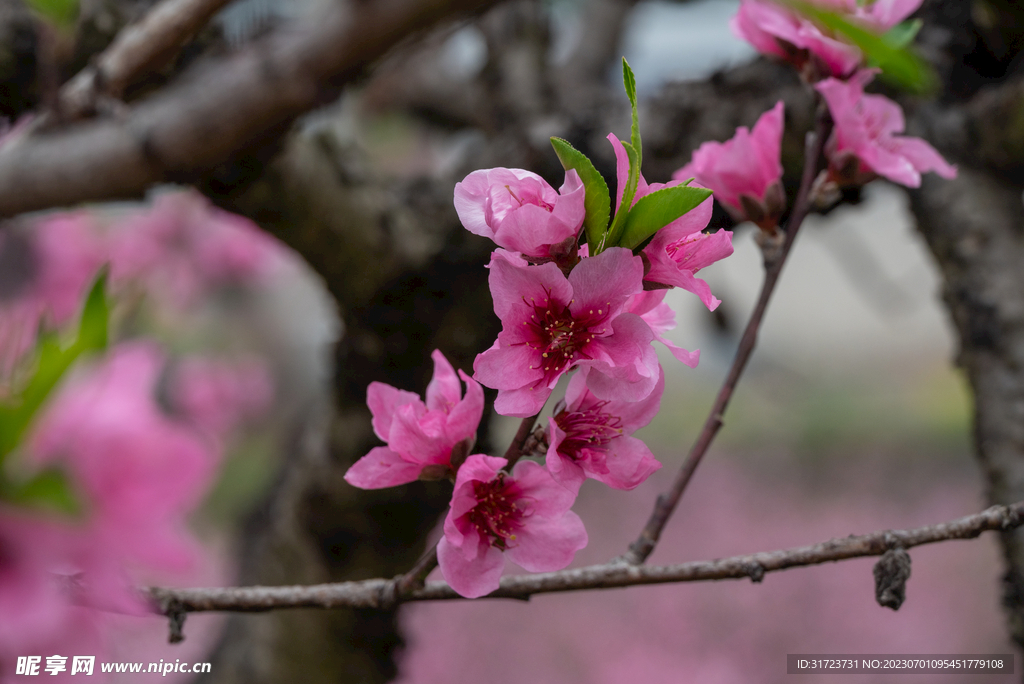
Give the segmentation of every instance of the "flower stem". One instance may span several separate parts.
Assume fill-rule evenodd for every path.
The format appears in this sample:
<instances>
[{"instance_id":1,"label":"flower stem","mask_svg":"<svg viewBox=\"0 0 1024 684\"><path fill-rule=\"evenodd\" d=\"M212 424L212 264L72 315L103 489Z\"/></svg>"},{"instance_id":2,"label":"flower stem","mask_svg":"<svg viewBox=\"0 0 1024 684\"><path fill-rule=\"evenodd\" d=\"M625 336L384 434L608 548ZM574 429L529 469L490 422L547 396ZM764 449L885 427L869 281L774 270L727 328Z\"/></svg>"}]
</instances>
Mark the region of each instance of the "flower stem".
<instances>
[{"instance_id":1,"label":"flower stem","mask_svg":"<svg viewBox=\"0 0 1024 684\"><path fill-rule=\"evenodd\" d=\"M505 453L504 457L508 462L504 469L509 471L521 457L527 453L524 449L528 440L534 431L534 426L539 415L539 411L537 414L523 419L518 429L516 434Z\"/></svg>"},{"instance_id":2,"label":"flower stem","mask_svg":"<svg viewBox=\"0 0 1024 684\"><path fill-rule=\"evenodd\" d=\"M653 551L665 526L678 504L697 467L723 424L723 416L741 375L755 347L760 326L769 301L794 242L798 231L810 208L812 186L820 164L825 140L830 133L832 122L827 109L819 104L815 132L809 133L805 146L804 168L800 187L785 232L785 239L779 251L765 258L766 273L757 303L748 321L729 372L725 379L703 428L676 477L670 490L658 497L653 511L644 529L623 557L625 561L634 565L643 563Z\"/></svg>"}]
</instances>

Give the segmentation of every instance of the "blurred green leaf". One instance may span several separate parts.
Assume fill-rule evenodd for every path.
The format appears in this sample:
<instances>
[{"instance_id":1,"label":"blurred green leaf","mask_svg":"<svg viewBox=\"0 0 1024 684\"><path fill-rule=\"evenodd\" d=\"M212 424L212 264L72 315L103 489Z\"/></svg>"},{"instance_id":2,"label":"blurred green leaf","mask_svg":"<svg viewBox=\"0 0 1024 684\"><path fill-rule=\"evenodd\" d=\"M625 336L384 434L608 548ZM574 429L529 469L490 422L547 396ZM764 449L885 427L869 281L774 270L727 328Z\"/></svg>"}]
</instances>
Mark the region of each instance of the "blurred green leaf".
<instances>
[{"instance_id":1,"label":"blurred green leaf","mask_svg":"<svg viewBox=\"0 0 1024 684\"><path fill-rule=\"evenodd\" d=\"M14 505L41 508L72 515L80 513L83 508L64 473L54 468L42 472L24 483L14 485L6 482L0 493L0 498Z\"/></svg>"},{"instance_id":2,"label":"blurred green leaf","mask_svg":"<svg viewBox=\"0 0 1024 684\"><path fill-rule=\"evenodd\" d=\"M897 48L903 48L911 44L918 33L923 24L921 19L902 22L894 26L882 36L886 41Z\"/></svg>"},{"instance_id":3,"label":"blurred green leaf","mask_svg":"<svg viewBox=\"0 0 1024 684\"><path fill-rule=\"evenodd\" d=\"M593 252L601 242L607 229L610 216L610 193L606 182L590 160L566 141L560 138L552 137L551 142L556 154L565 170L573 169L577 171L585 188L585 214L584 225L588 244Z\"/></svg>"},{"instance_id":4,"label":"blurred green leaf","mask_svg":"<svg viewBox=\"0 0 1024 684\"><path fill-rule=\"evenodd\" d=\"M629 162L629 172L627 182L624 188L619 189L622 193L620 206L613 219L606 238L605 244L599 246L598 253L608 247L618 246L637 189L639 176L639 156L632 144L623 142L622 144L627 154ZM597 255L592 252L592 256Z\"/></svg>"},{"instance_id":5,"label":"blurred green leaf","mask_svg":"<svg viewBox=\"0 0 1024 684\"><path fill-rule=\"evenodd\" d=\"M793 9L821 26L842 37L862 51L870 64L881 67L883 79L913 92L924 93L935 91L939 81L932 68L906 45L914 36L907 37L911 27L891 30L888 34L879 35L836 13L804 0L774 0Z\"/></svg>"},{"instance_id":6,"label":"blurred green leaf","mask_svg":"<svg viewBox=\"0 0 1024 684\"><path fill-rule=\"evenodd\" d=\"M36 364L34 372L21 389L0 405L0 461L17 446L35 415L51 392L74 362L83 354L106 349L108 340L109 305L105 292L107 276L105 268L96 279L86 298L76 338L66 349L62 349L54 333L41 332L36 345Z\"/></svg>"},{"instance_id":7,"label":"blurred green leaf","mask_svg":"<svg viewBox=\"0 0 1024 684\"><path fill-rule=\"evenodd\" d=\"M709 197L712 193L710 189L688 187L683 184L658 190L639 199L626 218L623 234L617 245L630 249L634 249L642 244L659 230L687 213Z\"/></svg>"},{"instance_id":8,"label":"blurred green leaf","mask_svg":"<svg viewBox=\"0 0 1024 684\"><path fill-rule=\"evenodd\" d=\"M107 272L105 268L96 278L86 298L80 323L78 337L75 343L84 351L100 351L106 348L108 343L109 311L109 303L106 297L106 288Z\"/></svg>"},{"instance_id":9,"label":"blurred green leaf","mask_svg":"<svg viewBox=\"0 0 1024 684\"><path fill-rule=\"evenodd\" d=\"M63 29L71 28L74 24L77 17L79 6L78 0L27 0L30 7L52 24Z\"/></svg>"}]
</instances>

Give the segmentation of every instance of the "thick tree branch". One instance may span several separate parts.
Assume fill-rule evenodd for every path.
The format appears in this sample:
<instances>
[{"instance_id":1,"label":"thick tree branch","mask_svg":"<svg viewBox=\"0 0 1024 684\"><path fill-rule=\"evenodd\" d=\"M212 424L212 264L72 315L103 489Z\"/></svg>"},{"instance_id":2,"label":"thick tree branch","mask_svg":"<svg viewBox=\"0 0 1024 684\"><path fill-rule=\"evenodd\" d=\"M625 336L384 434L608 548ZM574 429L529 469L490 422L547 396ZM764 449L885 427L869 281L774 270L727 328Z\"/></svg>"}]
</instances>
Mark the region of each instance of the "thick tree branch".
<instances>
[{"instance_id":1,"label":"thick tree branch","mask_svg":"<svg viewBox=\"0 0 1024 684\"><path fill-rule=\"evenodd\" d=\"M0 148L0 215L7 215L88 201L135 197L157 182L189 180L204 174L256 141L337 95L341 87L360 75L375 60L402 39L456 13L481 10L497 0L380 0L348 4L331 3L321 14L281 29L249 48L197 71L129 110L122 119L85 123L57 132L23 138Z\"/></svg>"},{"instance_id":2,"label":"thick tree branch","mask_svg":"<svg viewBox=\"0 0 1024 684\"><path fill-rule=\"evenodd\" d=\"M120 98L126 88L142 76L161 67L173 58L181 48L197 34L218 11L229 4L230 0L162 0L147 13L140 21L125 28L110 46L88 66L62 87L58 96L58 110L64 119L76 119L93 112L99 97Z\"/></svg>"},{"instance_id":3,"label":"thick tree branch","mask_svg":"<svg viewBox=\"0 0 1024 684\"><path fill-rule=\"evenodd\" d=\"M985 531L1008 531L1024 524L1024 501L1007 506L994 506L982 512L944 523L906 530L886 530L864 535L838 538L813 545L715 560L691 562L664 566L634 565L620 561L557 572L505 577L491 598L526 599L535 594L613 588L639 585L749 578L758 583L767 572L867 556L880 556L890 549L911 547L950 540L975 538ZM152 588L147 590L162 614L172 615L187 612L214 611L254 612L285 608L390 608L399 602L462 599L444 582L430 582L424 587L405 595L396 593L395 580L374 579L361 581L305 586L170 589Z\"/></svg>"},{"instance_id":4,"label":"thick tree branch","mask_svg":"<svg viewBox=\"0 0 1024 684\"><path fill-rule=\"evenodd\" d=\"M793 210L786 227L784 242L776 254L765 251L766 269L765 277L758 300L746 326L729 372L724 381L702 430L677 475L669 492L658 497L653 511L644 529L624 556L624 560L632 564L643 563L653 551L668 520L674 511L695 470L723 424L723 416L740 377L755 348L760 325L798 231L810 208L812 184L818 172L825 141L831 129L831 119L824 108L819 108L816 131L808 136L802 179Z\"/></svg>"}]
</instances>

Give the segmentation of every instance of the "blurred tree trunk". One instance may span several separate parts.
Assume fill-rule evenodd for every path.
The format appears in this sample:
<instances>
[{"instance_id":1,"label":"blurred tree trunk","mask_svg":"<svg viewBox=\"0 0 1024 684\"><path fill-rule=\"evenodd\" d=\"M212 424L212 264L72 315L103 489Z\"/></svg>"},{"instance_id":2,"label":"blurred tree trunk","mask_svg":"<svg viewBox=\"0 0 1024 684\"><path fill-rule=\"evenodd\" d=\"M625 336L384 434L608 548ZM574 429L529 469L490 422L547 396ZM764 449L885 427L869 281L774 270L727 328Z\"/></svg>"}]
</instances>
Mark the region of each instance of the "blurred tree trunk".
<instances>
[{"instance_id":1,"label":"blurred tree trunk","mask_svg":"<svg viewBox=\"0 0 1024 684\"><path fill-rule=\"evenodd\" d=\"M1024 43L1024 9L1014 2L1002 0L949 1L926 3L921 13L926 23L919 38L940 68L943 85L938 101L908 106L910 132L929 138L959 169L958 179L950 182L927 175L920 189L910 192L912 210L943 276L943 298L959 338L960 348L956 363L965 370L974 396L974 439L976 454L986 478L988 501L993 504L1024 500L1024 203L1024 117L1024 75L1021 71L1020 49ZM1001 536L1006 566L1003 582L1003 601L1012 640L1024 648L1024 533L1017 529Z\"/></svg>"}]
</instances>

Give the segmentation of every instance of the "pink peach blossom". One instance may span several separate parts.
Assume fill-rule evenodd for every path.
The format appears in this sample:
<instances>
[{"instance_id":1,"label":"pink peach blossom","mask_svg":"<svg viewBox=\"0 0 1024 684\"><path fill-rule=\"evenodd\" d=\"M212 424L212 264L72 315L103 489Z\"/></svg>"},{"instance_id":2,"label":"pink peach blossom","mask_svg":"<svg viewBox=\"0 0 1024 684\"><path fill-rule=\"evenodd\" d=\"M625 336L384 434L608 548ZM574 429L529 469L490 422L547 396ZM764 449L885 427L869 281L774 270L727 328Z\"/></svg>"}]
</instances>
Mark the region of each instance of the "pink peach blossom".
<instances>
[{"instance_id":1,"label":"pink peach blossom","mask_svg":"<svg viewBox=\"0 0 1024 684\"><path fill-rule=\"evenodd\" d=\"M813 72L845 78L863 64L863 55L858 48L824 31L811 21L771 0L743 0L737 15L729 22L733 33L752 44L758 51L784 59L802 68L811 57L818 66ZM833 12L837 12L877 33L883 33L913 13L921 4L922 0L877 0L873 2L859 2L855 0L818 0L815 4Z\"/></svg>"},{"instance_id":2,"label":"pink peach blossom","mask_svg":"<svg viewBox=\"0 0 1024 684\"><path fill-rule=\"evenodd\" d=\"M691 162L674 173L673 179L683 181L693 177L699 185L712 189L716 199L738 219L749 219L760 225L770 223L766 229L773 229L784 208L785 199L781 183L783 169L780 161L784 104L781 100L772 109L762 114L751 131L744 126L737 128L734 137L723 143L711 141L703 143L693 154Z\"/></svg>"},{"instance_id":3,"label":"pink peach blossom","mask_svg":"<svg viewBox=\"0 0 1024 684\"><path fill-rule=\"evenodd\" d=\"M698 206L656 232L652 240L642 251L648 264L643 277L645 283L663 287L679 287L696 294L710 310L714 310L721 302L711 294L710 288L704 280L695 277L696 271L732 254L731 231L720 230L712 233L702 233L710 221L712 210L712 201L710 197ZM628 158L622 144L614 134L609 134L608 138L616 154L618 187L624 187L628 172ZM661 188L679 185L683 182L677 179L665 184L656 183L648 184L640 173L634 203L642 197ZM616 201L616 210L622 202L620 195Z\"/></svg>"},{"instance_id":4,"label":"pink peach blossom","mask_svg":"<svg viewBox=\"0 0 1024 684\"><path fill-rule=\"evenodd\" d=\"M439 477L446 472L454 472L460 465L452 462L453 449L461 443L470 449L483 413L483 392L479 384L460 370L458 374L439 350L432 352L434 375L426 390L426 404L414 393L398 389L381 382L372 382L367 389L367 402L372 414L374 432L389 445L374 448L351 467L344 478L355 487L374 489L405 484L420 478L425 469L438 470L431 474ZM466 394L463 399L459 376L466 382Z\"/></svg>"},{"instance_id":5,"label":"pink peach blossom","mask_svg":"<svg viewBox=\"0 0 1024 684\"><path fill-rule=\"evenodd\" d=\"M616 489L629 490L639 485L662 466L641 440L630 436L635 430L648 424L658 412L664 388L664 372L660 371L657 386L648 397L638 402L599 399L586 388L587 376L582 373L575 375L570 381L566 391L565 408L550 418L548 426L549 444L546 461L548 468L555 480L577 493L584 479L588 476Z\"/></svg>"},{"instance_id":6,"label":"pink peach blossom","mask_svg":"<svg viewBox=\"0 0 1024 684\"><path fill-rule=\"evenodd\" d=\"M454 199L456 210L464 227L472 233L490 238L500 247L523 254L532 260L545 260L567 253L575 241L584 220L584 186L575 170L566 171L564 184L557 192L537 174L520 169L495 168L475 171L455 186Z\"/></svg>"},{"instance_id":7,"label":"pink peach blossom","mask_svg":"<svg viewBox=\"0 0 1024 684\"><path fill-rule=\"evenodd\" d=\"M78 593L77 568L67 563L80 545L72 527L3 505L0 509L0 681L5 684L21 679L13 676L17 657L39 653L45 649L90 649L76 652L95 652L101 645L99 617L86 607L74 604L73 598L80 600L85 597L72 595Z\"/></svg>"},{"instance_id":8,"label":"pink peach blossom","mask_svg":"<svg viewBox=\"0 0 1024 684\"><path fill-rule=\"evenodd\" d=\"M605 250L599 256L583 258L567 277L555 264L528 265L521 257L498 249L491 256L489 281L495 310L504 327L493 346L474 360L475 376L482 384L499 390L494 409L502 415L525 417L539 413L561 375L576 367L589 367L593 373L591 389L602 398L620 397L634 402L645 397L654 389L658 374L657 356L649 344L655 337L649 326L637 315L623 311L628 296L642 292L643 263L628 250L616 247Z\"/></svg>"},{"instance_id":9,"label":"pink peach blossom","mask_svg":"<svg viewBox=\"0 0 1024 684\"><path fill-rule=\"evenodd\" d=\"M283 253L281 245L249 220L213 207L206 198L194 192L174 192L158 195L151 208L129 214L114 226L110 255L112 280L117 284L127 279L141 281L150 293L161 296L179 307L190 305L211 289L228 285L257 283L280 263Z\"/></svg>"},{"instance_id":10,"label":"pink peach blossom","mask_svg":"<svg viewBox=\"0 0 1024 684\"><path fill-rule=\"evenodd\" d=\"M97 233L94 219L84 211L46 215L35 222L27 232L5 232L0 238L0 251L14 250L17 261L25 272L6 275L11 291L0 304L0 374L9 374L14 366L35 343L40 327L52 330L69 322L78 312L87 290L106 258L106 244Z\"/></svg>"},{"instance_id":11,"label":"pink peach blossom","mask_svg":"<svg viewBox=\"0 0 1024 684\"><path fill-rule=\"evenodd\" d=\"M861 184L877 175L909 187L920 187L921 173L932 171L949 180L957 175L956 167L947 163L931 145L919 138L900 136L905 127L903 112L899 106L884 96L865 94L863 88L874 76L876 69L857 72L848 82L830 78L822 81L815 86L827 102L835 123L834 131L826 145L832 179L840 185Z\"/></svg>"},{"instance_id":12,"label":"pink peach blossom","mask_svg":"<svg viewBox=\"0 0 1024 684\"><path fill-rule=\"evenodd\" d=\"M185 526L185 515L194 508L211 483L218 464L218 452L187 425L166 415L156 403L156 389L165 358L153 344L128 342L117 347L103 363L71 379L41 415L28 444L33 461L40 464L61 463L86 500L89 514L85 535L90 539L91 558L82 564L105 569L85 578L88 585L108 603L124 609L139 600L124 581L123 569L134 565L185 571L199 558L199 548Z\"/></svg>"},{"instance_id":13,"label":"pink peach blossom","mask_svg":"<svg viewBox=\"0 0 1024 684\"><path fill-rule=\"evenodd\" d=\"M502 471L507 459L476 454L469 456L458 472L450 509L444 523L444 536L438 544L438 562L444 578L455 591L468 598L481 597L498 588L504 564L503 555L530 572L558 571L571 563L576 551L586 546L588 539L582 521L570 509L575 500L575 493L556 482L545 468L531 461L518 461L509 474Z\"/></svg>"},{"instance_id":14,"label":"pink peach blossom","mask_svg":"<svg viewBox=\"0 0 1024 684\"><path fill-rule=\"evenodd\" d=\"M673 356L679 361L692 368L696 368L699 362L700 351L696 350L692 352L677 346L664 337L663 333L672 330L676 327L675 312L663 301L667 293L665 289L645 291L631 297L626 306L626 310L639 316L648 324L655 336L655 340L665 345Z\"/></svg>"},{"instance_id":15,"label":"pink peach blossom","mask_svg":"<svg viewBox=\"0 0 1024 684\"><path fill-rule=\"evenodd\" d=\"M195 357L189 357L176 364L168 393L174 410L210 435L226 435L245 419L260 415L269 405L273 395L273 384L266 365L256 358L245 358L230 362L219 359Z\"/></svg>"}]
</instances>

